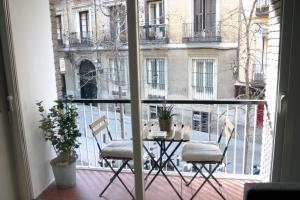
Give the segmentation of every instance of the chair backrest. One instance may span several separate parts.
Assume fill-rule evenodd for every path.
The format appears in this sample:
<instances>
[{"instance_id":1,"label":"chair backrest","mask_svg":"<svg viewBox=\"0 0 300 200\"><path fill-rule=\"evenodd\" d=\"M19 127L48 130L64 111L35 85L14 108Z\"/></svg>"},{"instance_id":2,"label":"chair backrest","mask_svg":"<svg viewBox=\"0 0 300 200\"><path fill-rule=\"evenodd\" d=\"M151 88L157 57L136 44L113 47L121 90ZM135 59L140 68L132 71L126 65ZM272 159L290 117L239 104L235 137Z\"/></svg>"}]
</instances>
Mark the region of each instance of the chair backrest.
<instances>
[{"instance_id":1,"label":"chair backrest","mask_svg":"<svg viewBox=\"0 0 300 200\"><path fill-rule=\"evenodd\" d=\"M102 116L90 124L89 126L95 139L97 143L97 145L100 151L101 151L101 149L100 145L96 136L101 133L105 129L107 129L108 134L110 138L111 141L112 139L112 137L108 127L107 117L104 115Z\"/></svg>"},{"instance_id":2,"label":"chair backrest","mask_svg":"<svg viewBox=\"0 0 300 200\"><path fill-rule=\"evenodd\" d=\"M231 121L230 121L227 117L225 121L224 132L225 134L227 138L233 137L232 136L232 135L234 131L234 126Z\"/></svg>"},{"instance_id":3,"label":"chair backrest","mask_svg":"<svg viewBox=\"0 0 300 200\"><path fill-rule=\"evenodd\" d=\"M223 152L223 159L226 153L231 139L235 128L231 121L227 118L225 120L224 126L222 130L222 132L219 137L218 142L220 144L223 133L227 138L227 142L225 148Z\"/></svg>"},{"instance_id":4,"label":"chair backrest","mask_svg":"<svg viewBox=\"0 0 300 200\"><path fill-rule=\"evenodd\" d=\"M228 138L231 139L232 135L234 131L234 126L231 121L227 118L226 117L225 122L220 135L219 134L218 143L220 144L223 134Z\"/></svg>"}]
</instances>

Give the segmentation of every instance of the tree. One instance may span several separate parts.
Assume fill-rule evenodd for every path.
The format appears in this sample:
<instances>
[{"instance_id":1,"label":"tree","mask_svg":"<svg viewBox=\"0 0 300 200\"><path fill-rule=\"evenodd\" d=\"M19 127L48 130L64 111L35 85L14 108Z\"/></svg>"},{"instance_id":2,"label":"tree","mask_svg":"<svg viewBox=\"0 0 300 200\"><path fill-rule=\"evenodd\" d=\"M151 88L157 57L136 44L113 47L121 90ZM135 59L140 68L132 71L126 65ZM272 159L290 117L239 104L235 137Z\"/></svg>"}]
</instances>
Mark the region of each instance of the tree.
<instances>
[{"instance_id":1,"label":"tree","mask_svg":"<svg viewBox=\"0 0 300 200\"><path fill-rule=\"evenodd\" d=\"M255 15L257 0L247 1L240 0L238 12L239 17L238 24L238 44L237 59L235 67L235 71L239 73L236 77L237 81L245 86L240 88L236 95L236 98L241 99L263 99L265 90L264 85L261 85L259 88L256 84L255 74L255 66L260 65L263 70L264 64L264 55L258 56L259 49L257 49L255 42L257 38L257 34L263 31L262 23L260 19L257 19ZM251 109L251 105L247 104L245 107L245 120L246 125L244 133L244 142L243 163L243 173L248 173L247 165L248 163L248 158L250 127L250 121L253 110ZM264 49L262 49L262 54L264 54ZM263 82L265 80L260 80Z\"/></svg>"}]
</instances>

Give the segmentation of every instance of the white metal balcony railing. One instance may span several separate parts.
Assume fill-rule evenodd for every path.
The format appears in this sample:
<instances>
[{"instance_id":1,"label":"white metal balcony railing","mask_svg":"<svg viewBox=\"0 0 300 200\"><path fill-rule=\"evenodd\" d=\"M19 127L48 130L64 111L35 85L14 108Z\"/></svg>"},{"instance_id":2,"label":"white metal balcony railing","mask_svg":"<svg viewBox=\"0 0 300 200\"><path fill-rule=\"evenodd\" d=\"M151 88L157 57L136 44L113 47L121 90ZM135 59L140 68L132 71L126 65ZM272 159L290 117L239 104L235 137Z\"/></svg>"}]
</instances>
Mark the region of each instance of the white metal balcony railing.
<instances>
[{"instance_id":1,"label":"white metal balcony railing","mask_svg":"<svg viewBox=\"0 0 300 200\"><path fill-rule=\"evenodd\" d=\"M225 163L219 170L219 173L243 175L258 175L261 164L262 140L263 135L267 129L264 115L266 107L264 101L254 101L240 100L226 101L212 100L208 101L200 100L195 101L191 100L182 101L178 100L143 100L142 123L158 121L155 119L151 119L149 105L160 105L165 102L175 105L176 116L174 122L181 122L192 127L191 131L190 140L207 140L216 141L222 127L225 118L229 117L231 121L235 124L235 131L226 156ZM105 163L99 162L98 150L88 125L102 115L107 115L111 134L114 139L121 139L120 134L122 126L126 140L132 138L131 131L131 126L132 122L130 112L130 100L74 100L77 106L79 114L78 122L79 128L82 133L80 140L81 145L78 151L79 158L76 164L80 167L106 169ZM179 169L188 173L193 171L192 166L180 160L181 148L179 148L172 159ZM157 158L159 152L158 145L154 142L146 142L145 144ZM99 139L101 145L104 145L110 140L105 129L102 135ZM149 169L151 164L149 156L144 152L144 170ZM174 170L173 166L167 164L165 170L170 171ZM120 119L120 115L123 110L124 121ZM121 163L113 162L113 166L117 166ZM225 144L227 138L223 138L222 144ZM248 133L248 140L244 138ZM119 109L122 104L124 109ZM249 144L246 148L246 140Z\"/></svg>"}]
</instances>

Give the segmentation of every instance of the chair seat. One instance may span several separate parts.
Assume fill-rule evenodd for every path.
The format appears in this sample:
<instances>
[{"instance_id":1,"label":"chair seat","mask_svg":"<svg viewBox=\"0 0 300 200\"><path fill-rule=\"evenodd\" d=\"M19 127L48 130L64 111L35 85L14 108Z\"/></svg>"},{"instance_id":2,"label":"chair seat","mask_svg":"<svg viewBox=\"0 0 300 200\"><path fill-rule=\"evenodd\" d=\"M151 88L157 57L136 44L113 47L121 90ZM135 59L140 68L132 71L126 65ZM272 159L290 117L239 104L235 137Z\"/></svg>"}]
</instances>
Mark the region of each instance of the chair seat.
<instances>
[{"instance_id":1,"label":"chair seat","mask_svg":"<svg viewBox=\"0 0 300 200\"><path fill-rule=\"evenodd\" d=\"M223 154L219 147L217 143L211 142L188 142L183 145L182 152L182 160L189 162L221 162Z\"/></svg>"},{"instance_id":2,"label":"chair seat","mask_svg":"<svg viewBox=\"0 0 300 200\"><path fill-rule=\"evenodd\" d=\"M132 141L120 140L118 141L112 141L103 148L100 156L103 158L133 158L133 150Z\"/></svg>"}]
</instances>

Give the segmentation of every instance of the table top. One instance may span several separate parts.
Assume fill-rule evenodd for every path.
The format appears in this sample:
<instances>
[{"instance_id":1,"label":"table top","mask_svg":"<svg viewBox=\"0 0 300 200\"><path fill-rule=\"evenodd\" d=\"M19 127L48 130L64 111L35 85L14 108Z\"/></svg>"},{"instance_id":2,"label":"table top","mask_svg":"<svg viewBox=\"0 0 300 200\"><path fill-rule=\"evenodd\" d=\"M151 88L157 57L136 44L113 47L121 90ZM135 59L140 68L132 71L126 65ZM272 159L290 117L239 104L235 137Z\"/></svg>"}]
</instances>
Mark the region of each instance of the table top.
<instances>
[{"instance_id":1,"label":"table top","mask_svg":"<svg viewBox=\"0 0 300 200\"><path fill-rule=\"evenodd\" d=\"M151 136L151 131L159 131L160 129L158 123L149 123L143 126L143 140L146 141L181 141L185 142L190 140L190 127L185 125L180 124L182 123L177 123L173 124L172 129L172 131L168 132L166 137L155 137Z\"/></svg>"}]
</instances>

